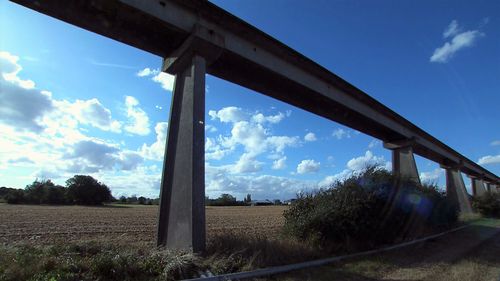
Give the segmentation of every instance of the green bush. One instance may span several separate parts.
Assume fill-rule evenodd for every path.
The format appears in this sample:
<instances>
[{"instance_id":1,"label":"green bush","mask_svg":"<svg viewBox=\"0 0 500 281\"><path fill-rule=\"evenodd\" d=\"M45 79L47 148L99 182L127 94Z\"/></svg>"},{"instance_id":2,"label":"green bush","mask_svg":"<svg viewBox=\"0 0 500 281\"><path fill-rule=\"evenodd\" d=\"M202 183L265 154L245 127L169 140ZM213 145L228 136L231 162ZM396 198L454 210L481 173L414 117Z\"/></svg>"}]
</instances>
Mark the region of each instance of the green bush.
<instances>
[{"instance_id":1,"label":"green bush","mask_svg":"<svg viewBox=\"0 0 500 281\"><path fill-rule=\"evenodd\" d=\"M473 199L473 206L475 210L479 211L480 214L487 217L493 217L500 218L500 194L496 193L487 192L487 193Z\"/></svg>"},{"instance_id":2,"label":"green bush","mask_svg":"<svg viewBox=\"0 0 500 281\"><path fill-rule=\"evenodd\" d=\"M457 208L448 201L443 193L438 191L434 185L419 185L410 180L398 179L389 172L377 167L369 167L359 174L355 174L343 181L338 181L328 188L313 193L299 194L297 199L285 213L285 233L303 241L309 241L317 245L328 248L341 246L350 250L369 248L403 240L416 236L427 231L433 231L457 222Z\"/></svg>"}]
</instances>

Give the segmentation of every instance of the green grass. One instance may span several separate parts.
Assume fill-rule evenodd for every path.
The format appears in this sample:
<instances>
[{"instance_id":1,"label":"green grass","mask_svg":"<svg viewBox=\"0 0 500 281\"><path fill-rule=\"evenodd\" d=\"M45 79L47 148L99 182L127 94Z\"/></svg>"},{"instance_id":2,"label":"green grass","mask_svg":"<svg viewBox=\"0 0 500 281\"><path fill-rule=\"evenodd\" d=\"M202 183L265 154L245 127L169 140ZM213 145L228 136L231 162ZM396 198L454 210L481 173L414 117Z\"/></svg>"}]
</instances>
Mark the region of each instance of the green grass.
<instances>
[{"instance_id":1,"label":"green grass","mask_svg":"<svg viewBox=\"0 0 500 281\"><path fill-rule=\"evenodd\" d=\"M96 241L76 244L44 246L38 247L24 245L12 246L0 246L0 280L102 280L175 280L181 277L191 276L198 258L188 253L153 250L147 250L139 246L132 248L125 245L117 245L101 244Z\"/></svg>"}]
</instances>

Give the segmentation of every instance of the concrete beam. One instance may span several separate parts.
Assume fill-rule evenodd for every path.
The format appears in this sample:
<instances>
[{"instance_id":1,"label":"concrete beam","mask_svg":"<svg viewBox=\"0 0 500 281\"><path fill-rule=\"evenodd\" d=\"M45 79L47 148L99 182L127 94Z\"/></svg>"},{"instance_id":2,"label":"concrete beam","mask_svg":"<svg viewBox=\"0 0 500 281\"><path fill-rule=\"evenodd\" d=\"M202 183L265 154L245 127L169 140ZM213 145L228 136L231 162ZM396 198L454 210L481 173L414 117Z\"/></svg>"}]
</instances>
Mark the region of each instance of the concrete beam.
<instances>
[{"instance_id":1,"label":"concrete beam","mask_svg":"<svg viewBox=\"0 0 500 281\"><path fill-rule=\"evenodd\" d=\"M474 197L483 195L484 194L488 192L482 179L473 177L469 177L471 178L471 184L473 195Z\"/></svg>"},{"instance_id":2,"label":"concrete beam","mask_svg":"<svg viewBox=\"0 0 500 281\"><path fill-rule=\"evenodd\" d=\"M446 191L447 195L456 205L458 210L459 210L463 213L468 214L472 213L472 209L468 194L460 171L457 167L450 167L442 166L446 171Z\"/></svg>"},{"instance_id":3,"label":"concrete beam","mask_svg":"<svg viewBox=\"0 0 500 281\"><path fill-rule=\"evenodd\" d=\"M205 88L206 60L195 53L190 53L181 60L189 62L183 64L183 68L177 68L172 100L166 149L161 186L157 244L172 249L181 249L199 252L205 250L205 175L204 156Z\"/></svg>"},{"instance_id":4,"label":"concrete beam","mask_svg":"<svg viewBox=\"0 0 500 281\"><path fill-rule=\"evenodd\" d=\"M419 184L421 184L416 163L414 158L412 144L414 143L413 140L404 140L406 141L388 142L384 142L384 147L392 150L392 171L396 176L408 178Z\"/></svg>"}]
</instances>

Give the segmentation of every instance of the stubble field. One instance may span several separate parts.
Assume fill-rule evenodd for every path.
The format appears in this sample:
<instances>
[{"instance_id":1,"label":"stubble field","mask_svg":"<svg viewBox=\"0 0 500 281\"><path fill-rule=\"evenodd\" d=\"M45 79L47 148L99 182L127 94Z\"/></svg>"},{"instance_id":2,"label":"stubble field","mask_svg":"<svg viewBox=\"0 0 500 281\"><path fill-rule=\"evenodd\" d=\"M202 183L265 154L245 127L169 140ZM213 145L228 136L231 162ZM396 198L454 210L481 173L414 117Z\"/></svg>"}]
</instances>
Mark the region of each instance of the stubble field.
<instances>
[{"instance_id":1,"label":"stubble field","mask_svg":"<svg viewBox=\"0 0 500 281\"><path fill-rule=\"evenodd\" d=\"M67 206L10 205L6 204L0 204L0 244L8 245L19 244L51 244L59 242L72 242L94 240L109 242L151 244L155 243L158 206L126 205L120 205L99 207ZM257 206L253 207L207 207L206 211L207 239L218 235L231 234L271 238L278 237L283 223L283 211L287 208L284 206Z\"/></svg>"}]
</instances>

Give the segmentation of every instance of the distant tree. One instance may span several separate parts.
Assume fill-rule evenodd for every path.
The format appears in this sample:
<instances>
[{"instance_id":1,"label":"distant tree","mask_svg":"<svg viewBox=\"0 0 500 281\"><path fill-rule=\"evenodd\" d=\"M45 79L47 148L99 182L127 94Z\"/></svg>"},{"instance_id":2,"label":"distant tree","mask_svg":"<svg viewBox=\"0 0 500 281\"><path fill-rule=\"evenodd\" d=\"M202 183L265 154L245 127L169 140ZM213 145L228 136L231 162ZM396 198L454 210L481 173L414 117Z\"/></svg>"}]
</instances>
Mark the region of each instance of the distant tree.
<instances>
[{"instance_id":1,"label":"distant tree","mask_svg":"<svg viewBox=\"0 0 500 281\"><path fill-rule=\"evenodd\" d=\"M67 204L68 202L66 194L66 188L62 186L56 185L46 186L44 201L45 204Z\"/></svg>"},{"instance_id":2,"label":"distant tree","mask_svg":"<svg viewBox=\"0 0 500 281\"><path fill-rule=\"evenodd\" d=\"M146 198L142 196L141 195L138 199L138 204L144 205L146 202Z\"/></svg>"},{"instance_id":3,"label":"distant tree","mask_svg":"<svg viewBox=\"0 0 500 281\"><path fill-rule=\"evenodd\" d=\"M250 203L252 201L251 196L251 194L247 194L244 200L245 203Z\"/></svg>"},{"instance_id":4,"label":"distant tree","mask_svg":"<svg viewBox=\"0 0 500 281\"><path fill-rule=\"evenodd\" d=\"M5 199L8 204L20 204L25 202L25 198L24 194L25 194L23 190L21 189L11 189L4 197Z\"/></svg>"},{"instance_id":5,"label":"distant tree","mask_svg":"<svg viewBox=\"0 0 500 281\"><path fill-rule=\"evenodd\" d=\"M125 196L121 196L119 199L119 202L122 203L127 203L127 198Z\"/></svg>"},{"instance_id":6,"label":"distant tree","mask_svg":"<svg viewBox=\"0 0 500 281\"><path fill-rule=\"evenodd\" d=\"M236 202L236 198L233 196L229 194L221 194L221 196L217 199L224 205L230 205L235 203Z\"/></svg>"},{"instance_id":7,"label":"distant tree","mask_svg":"<svg viewBox=\"0 0 500 281\"><path fill-rule=\"evenodd\" d=\"M282 204L281 200L277 199L276 199L273 201L274 205L282 205Z\"/></svg>"},{"instance_id":8,"label":"distant tree","mask_svg":"<svg viewBox=\"0 0 500 281\"><path fill-rule=\"evenodd\" d=\"M108 202L113 198L109 189L106 185L101 183L92 177L87 175L75 175L75 176L67 180L66 183L68 190L68 198L72 203L86 205L97 205L101 204L105 202Z\"/></svg>"},{"instance_id":9,"label":"distant tree","mask_svg":"<svg viewBox=\"0 0 500 281\"><path fill-rule=\"evenodd\" d=\"M127 198L127 203L131 203L133 204L137 203L138 199L136 195L133 195Z\"/></svg>"},{"instance_id":10,"label":"distant tree","mask_svg":"<svg viewBox=\"0 0 500 281\"><path fill-rule=\"evenodd\" d=\"M66 191L64 187L56 185L50 180L36 180L31 184L26 186L25 191L25 199L26 203L35 204L63 204L67 203L66 196Z\"/></svg>"},{"instance_id":11,"label":"distant tree","mask_svg":"<svg viewBox=\"0 0 500 281\"><path fill-rule=\"evenodd\" d=\"M44 180L40 181L37 179L32 183L30 184L25 187L25 198L27 202L27 203L36 204L41 204L46 203L46 199L48 191L48 188L55 186L50 180Z\"/></svg>"}]
</instances>

